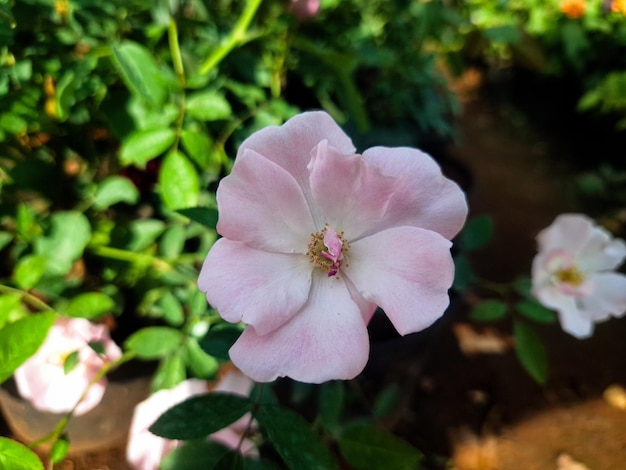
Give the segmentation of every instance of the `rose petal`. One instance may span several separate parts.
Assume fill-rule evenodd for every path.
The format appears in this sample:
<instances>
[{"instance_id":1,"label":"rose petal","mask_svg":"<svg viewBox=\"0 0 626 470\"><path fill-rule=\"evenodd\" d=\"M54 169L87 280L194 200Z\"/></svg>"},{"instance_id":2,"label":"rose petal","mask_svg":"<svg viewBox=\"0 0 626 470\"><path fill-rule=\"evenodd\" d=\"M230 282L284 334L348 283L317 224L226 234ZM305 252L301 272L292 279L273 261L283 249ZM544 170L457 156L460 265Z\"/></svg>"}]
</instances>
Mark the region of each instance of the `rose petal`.
<instances>
[{"instance_id":1,"label":"rose petal","mask_svg":"<svg viewBox=\"0 0 626 470\"><path fill-rule=\"evenodd\" d=\"M358 307L352 299L344 283L336 277L328 277L320 271L315 271L311 295L308 302L297 315L281 328L263 336L258 335L252 327L247 328L230 350L230 357L237 367L248 376L259 382L269 382L280 376L288 376L295 380L311 383L319 383L334 379L352 379L363 370L368 358L369 344L367 330Z\"/></svg>"},{"instance_id":2,"label":"rose petal","mask_svg":"<svg viewBox=\"0 0 626 470\"><path fill-rule=\"evenodd\" d=\"M626 257L626 245L622 239L612 239L611 235L605 230L597 226L593 231L590 238L576 256L576 265L581 269L587 272L591 272L616 269L623 262Z\"/></svg>"},{"instance_id":3,"label":"rose petal","mask_svg":"<svg viewBox=\"0 0 626 470\"><path fill-rule=\"evenodd\" d=\"M542 230L537 236L540 252L546 252L554 250L560 250L569 252L574 255L589 241L592 236L593 228L593 221L589 218L585 216L577 214L560 214L550 226Z\"/></svg>"},{"instance_id":4,"label":"rose petal","mask_svg":"<svg viewBox=\"0 0 626 470\"><path fill-rule=\"evenodd\" d=\"M236 369L233 369L220 379L219 382L213 391L218 391L230 393L246 397L249 395L254 385L254 381Z\"/></svg>"},{"instance_id":5,"label":"rose petal","mask_svg":"<svg viewBox=\"0 0 626 470\"><path fill-rule=\"evenodd\" d=\"M218 232L226 238L242 242L252 247L285 253L305 253L311 233L315 231L309 207L295 179L285 170L267 158L249 149L237 157L231 174L222 180L217 191L217 197L219 212Z\"/></svg>"},{"instance_id":6,"label":"rose petal","mask_svg":"<svg viewBox=\"0 0 626 470\"><path fill-rule=\"evenodd\" d=\"M243 322L254 326L258 334L264 335L283 325L305 304L310 292L312 266L304 255L272 253L248 247L242 243L222 238L214 244L209 252L200 272L198 283L200 290L206 293L207 301L216 308L225 320L234 323Z\"/></svg>"},{"instance_id":7,"label":"rose petal","mask_svg":"<svg viewBox=\"0 0 626 470\"><path fill-rule=\"evenodd\" d=\"M344 231L346 238L350 241L358 237L365 231L378 224L397 185L395 179L383 176L376 168L366 165L362 157L344 155L328 145L327 141L322 141L312 153L309 168L311 189L315 206L318 210L321 224L327 224L339 231Z\"/></svg>"},{"instance_id":8,"label":"rose petal","mask_svg":"<svg viewBox=\"0 0 626 470\"><path fill-rule=\"evenodd\" d=\"M575 308L573 309L559 309L558 312L559 321L563 330L571 335L580 339L588 338L592 335L594 324L590 317ZM567 301L574 299L568 298Z\"/></svg>"},{"instance_id":9,"label":"rose petal","mask_svg":"<svg viewBox=\"0 0 626 470\"><path fill-rule=\"evenodd\" d=\"M396 226L408 225L424 228L439 233L449 240L459 232L465 221L467 214L467 203L464 194L458 185L443 175L439 166L430 156L416 149L410 148L396 148L374 147L364 151L363 157L366 163L376 167L382 174L397 179L396 188L380 226L375 227L375 232Z\"/></svg>"},{"instance_id":10,"label":"rose petal","mask_svg":"<svg viewBox=\"0 0 626 470\"><path fill-rule=\"evenodd\" d=\"M380 306L385 312L399 333L403 335L421 330L429 326L442 315L449 304L448 292L454 277L454 264L449 250L451 243L436 232L405 226L386 230L355 242L346 256L347 262L345 273L365 299Z\"/></svg>"},{"instance_id":11,"label":"rose petal","mask_svg":"<svg viewBox=\"0 0 626 470\"><path fill-rule=\"evenodd\" d=\"M309 196L308 181L309 174L307 168L311 155L311 151L323 140L327 140L329 144L342 154L353 154L355 149L350 139L328 114L322 111L314 111L302 113L291 118L280 127L274 126L268 127L256 132L243 142L238 151L238 156L243 154L246 150L251 149L273 161L291 174L301 186L307 197Z\"/></svg>"},{"instance_id":12,"label":"rose petal","mask_svg":"<svg viewBox=\"0 0 626 470\"><path fill-rule=\"evenodd\" d=\"M605 272L601 273L596 273L591 276L592 286L592 294L582 301L586 313L593 319L597 321L603 320L612 315L618 317L623 316L626 312L626 276L622 274L611 272Z\"/></svg>"},{"instance_id":13,"label":"rose petal","mask_svg":"<svg viewBox=\"0 0 626 470\"><path fill-rule=\"evenodd\" d=\"M135 406L130 427L126 451L126 458L135 470L153 470L158 468L161 461L165 456L179 445L179 441L165 439L150 433L148 429L156 420L162 414L168 409L192 396L207 393L206 382L196 379L189 379L182 382L172 389L163 389L156 392Z\"/></svg>"}]
</instances>

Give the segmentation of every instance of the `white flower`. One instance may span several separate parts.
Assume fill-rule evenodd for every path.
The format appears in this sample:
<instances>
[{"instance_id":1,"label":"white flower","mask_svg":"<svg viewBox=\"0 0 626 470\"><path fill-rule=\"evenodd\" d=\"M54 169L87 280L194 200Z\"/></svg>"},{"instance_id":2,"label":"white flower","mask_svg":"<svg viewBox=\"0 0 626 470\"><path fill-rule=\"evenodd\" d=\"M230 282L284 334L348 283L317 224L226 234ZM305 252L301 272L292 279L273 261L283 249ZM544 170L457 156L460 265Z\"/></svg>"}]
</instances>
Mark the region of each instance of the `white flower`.
<instances>
[{"instance_id":1,"label":"white flower","mask_svg":"<svg viewBox=\"0 0 626 470\"><path fill-rule=\"evenodd\" d=\"M626 276L613 271L626 259L626 243L620 239L615 239L604 229L595 225L591 218L578 214L562 214L548 227L537 235L539 252L533 261L532 270L533 295L544 305L557 311L562 328L575 337L584 338L591 336L594 323L605 320L611 316L622 317L626 311Z\"/></svg>"},{"instance_id":2,"label":"white flower","mask_svg":"<svg viewBox=\"0 0 626 470\"><path fill-rule=\"evenodd\" d=\"M158 470L162 459L182 443L179 441L162 438L151 433L148 428L167 410L193 396L208 393L207 382L196 379L188 379L171 389L160 390L150 396L135 407L126 452L127 460L134 470ZM209 436L210 439L233 449L238 449L244 456L258 456L257 446L251 441L243 436L249 427L251 415L247 414L231 425ZM252 380L235 369L226 373L220 380L212 391L218 391L231 393L243 396L248 396L254 384Z\"/></svg>"},{"instance_id":3,"label":"white flower","mask_svg":"<svg viewBox=\"0 0 626 470\"><path fill-rule=\"evenodd\" d=\"M91 383L106 363L118 359L122 353L119 347L110 339L108 330L105 325L94 324L84 318L70 318L60 317L50 329L44 342L37 352L15 371L14 377L21 396L29 401L36 409L53 413L62 413L70 411L76 406L74 413L78 415L84 414L99 404L104 394L107 382L106 376L95 383ZM64 367L66 358L74 353L78 354L77 365L67 374ZM88 343L97 343L103 348L103 354L97 353ZM88 388L86 395L82 396Z\"/></svg>"}]
</instances>

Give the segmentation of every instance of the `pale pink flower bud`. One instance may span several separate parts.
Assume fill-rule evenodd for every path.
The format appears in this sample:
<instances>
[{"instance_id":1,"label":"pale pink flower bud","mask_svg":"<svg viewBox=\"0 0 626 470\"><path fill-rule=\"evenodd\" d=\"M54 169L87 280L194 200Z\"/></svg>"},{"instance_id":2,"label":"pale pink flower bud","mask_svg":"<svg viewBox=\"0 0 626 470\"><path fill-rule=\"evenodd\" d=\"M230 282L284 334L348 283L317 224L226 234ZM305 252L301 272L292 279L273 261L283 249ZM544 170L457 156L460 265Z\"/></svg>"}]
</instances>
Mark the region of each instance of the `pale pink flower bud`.
<instances>
[{"instance_id":1,"label":"pale pink flower bud","mask_svg":"<svg viewBox=\"0 0 626 470\"><path fill-rule=\"evenodd\" d=\"M298 20L303 21L307 20L317 15L319 11L320 5L320 0L290 0L289 10Z\"/></svg>"}]
</instances>

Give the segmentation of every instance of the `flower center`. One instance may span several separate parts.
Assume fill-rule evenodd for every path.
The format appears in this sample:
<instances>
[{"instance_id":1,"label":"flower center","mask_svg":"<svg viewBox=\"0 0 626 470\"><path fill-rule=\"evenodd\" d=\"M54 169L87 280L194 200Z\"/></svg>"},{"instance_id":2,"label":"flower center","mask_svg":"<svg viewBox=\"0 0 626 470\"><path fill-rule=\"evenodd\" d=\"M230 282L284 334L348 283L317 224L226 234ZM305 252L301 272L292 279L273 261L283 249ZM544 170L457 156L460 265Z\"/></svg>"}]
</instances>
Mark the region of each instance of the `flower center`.
<instances>
[{"instance_id":1,"label":"flower center","mask_svg":"<svg viewBox=\"0 0 626 470\"><path fill-rule=\"evenodd\" d=\"M585 276L579 271L575 265L570 265L572 266L562 268L556 272L555 276L557 280L561 283L569 284L574 287L578 287L585 282Z\"/></svg>"},{"instance_id":2,"label":"flower center","mask_svg":"<svg viewBox=\"0 0 626 470\"><path fill-rule=\"evenodd\" d=\"M349 245L345 239L343 232L338 233L327 225L319 232L311 234L311 240L308 246L307 254L312 265L327 271L329 277L336 275L346 259L344 257L349 249Z\"/></svg>"}]
</instances>

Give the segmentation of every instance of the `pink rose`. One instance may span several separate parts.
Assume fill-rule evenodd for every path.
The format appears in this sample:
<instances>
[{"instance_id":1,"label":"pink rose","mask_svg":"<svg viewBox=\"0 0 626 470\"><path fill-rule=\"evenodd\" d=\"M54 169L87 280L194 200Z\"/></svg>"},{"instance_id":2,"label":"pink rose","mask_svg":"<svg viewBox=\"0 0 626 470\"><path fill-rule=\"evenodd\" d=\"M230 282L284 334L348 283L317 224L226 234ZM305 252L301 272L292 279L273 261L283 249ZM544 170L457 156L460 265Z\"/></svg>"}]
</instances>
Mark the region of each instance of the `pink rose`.
<instances>
[{"instance_id":1,"label":"pink rose","mask_svg":"<svg viewBox=\"0 0 626 470\"><path fill-rule=\"evenodd\" d=\"M55 413L69 412L78 402L80 398L105 363L118 359L122 354L120 349L110 338L106 326L92 323L85 319L61 317L51 327L44 342L37 352L15 371L14 376L20 394L39 410ZM75 410L76 415L84 414L96 406L101 401L108 380L104 377L89 388L86 396L78 405ZM75 367L66 374L64 370L64 364L67 356L78 351L78 361ZM88 343L99 343L105 354L98 354Z\"/></svg>"},{"instance_id":2,"label":"pink rose","mask_svg":"<svg viewBox=\"0 0 626 470\"><path fill-rule=\"evenodd\" d=\"M290 0L289 10L299 21L304 21L313 17L317 15L320 7L320 0Z\"/></svg>"},{"instance_id":3,"label":"pink rose","mask_svg":"<svg viewBox=\"0 0 626 470\"><path fill-rule=\"evenodd\" d=\"M149 428L161 414L173 406L195 395L203 394L208 392L206 381L195 379L189 379L170 389L163 389L153 394L135 407L133 418L130 429L126 453L127 460L134 470L158 470L162 459L181 444L180 441L164 439L149 432ZM233 449L238 449L245 455L258 455L258 450L251 440L241 437L247 430L250 418L247 414L231 425L208 437ZM214 390L228 392L248 397L254 383L238 371L234 370L228 373L218 384Z\"/></svg>"},{"instance_id":4,"label":"pink rose","mask_svg":"<svg viewBox=\"0 0 626 470\"><path fill-rule=\"evenodd\" d=\"M564 214L558 216L552 225L541 231L538 235L539 252L533 260L532 273L533 295L545 306L557 311L562 328L567 332L579 338L589 337L592 333L594 323L605 320L611 316L623 316L626 311L626 276L613 272L626 259L626 245L622 239L613 239L607 231L600 227L594 225L593 221L584 215L572 214Z\"/></svg>"},{"instance_id":5,"label":"pink rose","mask_svg":"<svg viewBox=\"0 0 626 470\"><path fill-rule=\"evenodd\" d=\"M209 251L199 277L199 287L226 321L247 323L248 327L229 351L232 360L246 375L261 383L285 375L299 381L317 383L333 379L351 379L362 371L369 357L368 323L378 305L383 308L399 333L403 335L425 329L441 316L449 303L448 290L455 276L449 240L458 233L468 213L464 195L456 184L443 176L437 162L417 149L374 147L359 155L339 126L324 112L307 112L294 117L280 127L268 127L252 135L241 145L231 174L222 180L217 192L219 214L218 232L223 236Z\"/></svg>"}]
</instances>

